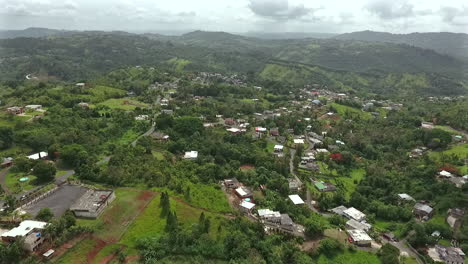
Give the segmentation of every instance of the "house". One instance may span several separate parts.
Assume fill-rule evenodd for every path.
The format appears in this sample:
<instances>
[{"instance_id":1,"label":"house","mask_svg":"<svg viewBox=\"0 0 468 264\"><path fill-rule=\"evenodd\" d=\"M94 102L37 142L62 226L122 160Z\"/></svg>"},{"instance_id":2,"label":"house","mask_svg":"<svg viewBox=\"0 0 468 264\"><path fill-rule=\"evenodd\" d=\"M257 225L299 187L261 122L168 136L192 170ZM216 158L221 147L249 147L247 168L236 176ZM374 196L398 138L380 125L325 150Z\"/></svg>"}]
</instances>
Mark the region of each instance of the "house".
<instances>
[{"instance_id":1,"label":"house","mask_svg":"<svg viewBox=\"0 0 468 264\"><path fill-rule=\"evenodd\" d=\"M398 241L397 237L392 233L385 233L384 232L383 237L389 241Z\"/></svg>"},{"instance_id":2,"label":"house","mask_svg":"<svg viewBox=\"0 0 468 264\"><path fill-rule=\"evenodd\" d=\"M366 216L365 214L358 210L353 207L351 207L343 211L344 216L350 219L353 219L359 222L365 220Z\"/></svg>"},{"instance_id":3,"label":"house","mask_svg":"<svg viewBox=\"0 0 468 264\"><path fill-rule=\"evenodd\" d=\"M455 185L458 188L462 188L464 184L466 184L468 181L465 177L451 177L453 178L449 178L448 181Z\"/></svg>"},{"instance_id":4,"label":"house","mask_svg":"<svg viewBox=\"0 0 468 264\"><path fill-rule=\"evenodd\" d=\"M13 166L13 158L11 157L6 157L8 158L3 158L3 160L1 164L0 165L1 168L10 167L12 164Z\"/></svg>"},{"instance_id":5,"label":"house","mask_svg":"<svg viewBox=\"0 0 468 264\"><path fill-rule=\"evenodd\" d=\"M232 134L239 134L243 131L241 129L232 127L227 129L226 130Z\"/></svg>"},{"instance_id":6,"label":"house","mask_svg":"<svg viewBox=\"0 0 468 264\"><path fill-rule=\"evenodd\" d=\"M271 128L270 131L270 135L275 137L278 136L279 136L279 129L277 128Z\"/></svg>"},{"instance_id":7,"label":"house","mask_svg":"<svg viewBox=\"0 0 468 264\"><path fill-rule=\"evenodd\" d=\"M452 173L451 173L447 171L443 170L438 173L439 177L444 178L449 178L453 177Z\"/></svg>"},{"instance_id":8,"label":"house","mask_svg":"<svg viewBox=\"0 0 468 264\"><path fill-rule=\"evenodd\" d=\"M240 198L243 199L247 198L251 198L252 197L252 193L248 188L244 186L241 186L235 189L235 191L236 195Z\"/></svg>"},{"instance_id":9,"label":"house","mask_svg":"<svg viewBox=\"0 0 468 264\"><path fill-rule=\"evenodd\" d=\"M465 213L463 209L458 208L448 209L446 221L452 229L457 229L461 226L463 219L464 213Z\"/></svg>"},{"instance_id":10,"label":"house","mask_svg":"<svg viewBox=\"0 0 468 264\"><path fill-rule=\"evenodd\" d=\"M26 105L25 108L26 110L33 111L37 111L42 109L42 105Z\"/></svg>"},{"instance_id":11,"label":"house","mask_svg":"<svg viewBox=\"0 0 468 264\"><path fill-rule=\"evenodd\" d=\"M257 133L264 133L268 130L266 128L262 127L256 127L255 130Z\"/></svg>"},{"instance_id":12,"label":"house","mask_svg":"<svg viewBox=\"0 0 468 264\"><path fill-rule=\"evenodd\" d=\"M421 124L421 128L428 129L433 129L434 127L434 123L428 122L422 122Z\"/></svg>"},{"instance_id":13,"label":"house","mask_svg":"<svg viewBox=\"0 0 468 264\"><path fill-rule=\"evenodd\" d=\"M241 212L247 213L251 213L252 210L255 206L255 204L248 201L243 200L239 205L239 208Z\"/></svg>"},{"instance_id":14,"label":"house","mask_svg":"<svg viewBox=\"0 0 468 264\"><path fill-rule=\"evenodd\" d=\"M409 201L415 201L415 199L409 195L405 193L400 193L402 194L398 194L398 196L400 200Z\"/></svg>"},{"instance_id":15,"label":"house","mask_svg":"<svg viewBox=\"0 0 468 264\"><path fill-rule=\"evenodd\" d=\"M40 159L44 159L48 157L48 153L43 151L43 152L36 153L31 155L27 156L28 159L36 160Z\"/></svg>"},{"instance_id":16,"label":"house","mask_svg":"<svg viewBox=\"0 0 468 264\"><path fill-rule=\"evenodd\" d=\"M185 152L184 159L190 160L194 160L197 159L198 155L198 151L188 151L190 152Z\"/></svg>"},{"instance_id":17,"label":"house","mask_svg":"<svg viewBox=\"0 0 468 264\"><path fill-rule=\"evenodd\" d=\"M78 106L82 108L82 109L86 109L89 108L89 104L84 102L80 102L79 104L78 102Z\"/></svg>"},{"instance_id":18,"label":"house","mask_svg":"<svg viewBox=\"0 0 468 264\"><path fill-rule=\"evenodd\" d=\"M332 212L338 215L345 216L344 211L348 209L348 208L342 205L340 206L339 206L330 210Z\"/></svg>"},{"instance_id":19,"label":"house","mask_svg":"<svg viewBox=\"0 0 468 264\"><path fill-rule=\"evenodd\" d=\"M433 208L428 205L419 202L415 204L413 210L413 214L417 217L427 220L432 217L433 213Z\"/></svg>"},{"instance_id":20,"label":"house","mask_svg":"<svg viewBox=\"0 0 468 264\"><path fill-rule=\"evenodd\" d=\"M77 83L74 85L78 88L84 88L86 84L84 83Z\"/></svg>"},{"instance_id":21,"label":"house","mask_svg":"<svg viewBox=\"0 0 468 264\"><path fill-rule=\"evenodd\" d=\"M224 120L224 124L227 126L231 126L235 125L235 123L234 119L230 118L227 118Z\"/></svg>"},{"instance_id":22,"label":"house","mask_svg":"<svg viewBox=\"0 0 468 264\"><path fill-rule=\"evenodd\" d=\"M167 109L163 109L162 111L161 109L161 114L172 115L173 115L173 110Z\"/></svg>"},{"instance_id":23,"label":"house","mask_svg":"<svg viewBox=\"0 0 468 264\"><path fill-rule=\"evenodd\" d=\"M319 181L313 181L314 184L317 189L321 192L329 192L336 191L336 186L331 183L327 182Z\"/></svg>"},{"instance_id":24,"label":"house","mask_svg":"<svg viewBox=\"0 0 468 264\"><path fill-rule=\"evenodd\" d=\"M293 140L295 145L297 146L302 145L304 145L305 141L304 143L304 139L295 139Z\"/></svg>"},{"instance_id":25,"label":"house","mask_svg":"<svg viewBox=\"0 0 468 264\"><path fill-rule=\"evenodd\" d=\"M76 217L81 217L85 218L96 219L104 210L116 197L114 191L110 190L101 190L89 189L70 207L70 211L72 211Z\"/></svg>"},{"instance_id":26,"label":"house","mask_svg":"<svg viewBox=\"0 0 468 264\"><path fill-rule=\"evenodd\" d=\"M282 145L275 145L274 147L274 151L275 153L279 153L283 152L284 146Z\"/></svg>"},{"instance_id":27,"label":"house","mask_svg":"<svg viewBox=\"0 0 468 264\"><path fill-rule=\"evenodd\" d=\"M43 243L44 239L42 232L46 227L49 223L43 222L30 220L26 220L21 222L19 226L12 229L2 234L1 237L3 241L11 243L18 239L23 239L24 243L23 244L23 248L28 251L33 252Z\"/></svg>"},{"instance_id":28,"label":"house","mask_svg":"<svg viewBox=\"0 0 468 264\"><path fill-rule=\"evenodd\" d=\"M302 182L299 181L295 178L289 178L288 181L289 188L290 192L298 192L299 190L302 186Z\"/></svg>"},{"instance_id":29,"label":"house","mask_svg":"<svg viewBox=\"0 0 468 264\"><path fill-rule=\"evenodd\" d=\"M155 132L150 135L150 136L157 140L164 140L164 141L169 139L170 138L169 135L167 135L161 132Z\"/></svg>"},{"instance_id":30,"label":"house","mask_svg":"<svg viewBox=\"0 0 468 264\"><path fill-rule=\"evenodd\" d=\"M465 253L459 248L442 246L443 245L436 245L433 247L428 249L428 254L434 262L439 262L449 264L464 264Z\"/></svg>"},{"instance_id":31,"label":"house","mask_svg":"<svg viewBox=\"0 0 468 264\"><path fill-rule=\"evenodd\" d=\"M265 221L269 223L280 224L281 222L281 216L280 212L276 211L273 211L269 209L258 209L257 212L261 220Z\"/></svg>"},{"instance_id":32,"label":"house","mask_svg":"<svg viewBox=\"0 0 468 264\"><path fill-rule=\"evenodd\" d=\"M144 121L149 119L149 116L147 115L139 115L135 117L135 120L138 121Z\"/></svg>"},{"instance_id":33,"label":"house","mask_svg":"<svg viewBox=\"0 0 468 264\"><path fill-rule=\"evenodd\" d=\"M11 114L16 115L24 113L24 109L20 107L16 106L12 107L8 107L7 109L7 112Z\"/></svg>"},{"instance_id":34,"label":"house","mask_svg":"<svg viewBox=\"0 0 468 264\"><path fill-rule=\"evenodd\" d=\"M354 229L363 230L367 232L372 228L372 225L369 224L363 221L364 222L359 222L353 219L351 219L346 222L346 228L349 229Z\"/></svg>"},{"instance_id":35,"label":"house","mask_svg":"<svg viewBox=\"0 0 468 264\"><path fill-rule=\"evenodd\" d=\"M230 179L225 179L224 182L225 187L228 188L234 189L239 187L239 182L236 178L232 178Z\"/></svg>"},{"instance_id":36,"label":"house","mask_svg":"<svg viewBox=\"0 0 468 264\"><path fill-rule=\"evenodd\" d=\"M350 229L352 230L347 230L348 235L350 236L349 238L350 242L358 246L370 246L372 241L372 239L364 230L356 229Z\"/></svg>"},{"instance_id":37,"label":"house","mask_svg":"<svg viewBox=\"0 0 468 264\"><path fill-rule=\"evenodd\" d=\"M289 195L289 199L293 202L294 205L300 205L305 204L305 203L299 195L295 194L293 195Z\"/></svg>"}]
</instances>

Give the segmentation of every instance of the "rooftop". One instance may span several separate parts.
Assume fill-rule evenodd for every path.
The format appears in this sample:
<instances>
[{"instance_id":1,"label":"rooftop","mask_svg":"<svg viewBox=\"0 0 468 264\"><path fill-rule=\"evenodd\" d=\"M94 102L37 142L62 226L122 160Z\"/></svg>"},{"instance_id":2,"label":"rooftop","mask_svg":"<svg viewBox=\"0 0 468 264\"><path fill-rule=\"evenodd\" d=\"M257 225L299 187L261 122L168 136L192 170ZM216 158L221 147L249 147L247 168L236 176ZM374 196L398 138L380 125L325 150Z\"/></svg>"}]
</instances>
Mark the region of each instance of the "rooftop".
<instances>
[{"instance_id":1,"label":"rooftop","mask_svg":"<svg viewBox=\"0 0 468 264\"><path fill-rule=\"evenodd\" d=\"M31 155L27 156L27 158L35 160L49 156L48 155L48 153L43 151L43 152L36 153Z\"/></svg>"},{"instance_id":2,"label":"rooftop","mask_svg":"<svg viewBox=\"0 0 468 264\"><path fill-rule=\"evenodd\" d=\"M425 204L420 203L416 203L414 207L414 209L418 210L423 211L429 214L433 211L433 208Z\"/></svg>"},{"instance_id":3,"label":"rooftop","mask_svg":"<svg viewBox=\"0 0 468 264\"><path fill-rule=\"evenodd\" d=\"M1 236L4 237L16 237L18 236L23 237L29 234L32 230L37 229L44 229L48 223L44 222L30 220L26 220L22 222L21 222L19 226L14 228L9 231L2 234Z\"/></svg>"},{"instance_id":4,"label":"rooftop","mask_svg":"<svg viewBox=\"0 0 468 264\"><path fill-rule=\"evenodd\" d=\"M256 206L254 205L256 204L246 201L242 201L240 205L242 207L250 210L251 209Z\"/></svg>"},{"instance_id":5,"label":"rooftop","mask_svg":"<svg viewBox=\"0 0 468 264\"><path fill-rule=\"evenodd\" d=\"M71 206L70 210L75 211L87 211L91 212L93 211L97 211L113 192L112 190L95 190L91 189L87 191L86 192L86 193L82 195L80 199L77 201Z\"/></svg>"},{"instance_id":6,"label":"rooftop","mask_svg":"<svg viewBox=\"0 0 468 264\"><path fill-rule=\"evenodd\" d=\"M198 156L198 151L188 151L190 152L185 152L184 159L196 159Z\"/></svg>"},{"instance_id":7,"label":"rooftop","mask_svg":"<svg viewBox=\"0 0 468 264\"><path fill-rule=\"evenodd\" d=\"M289 195L290 200L296 205L304 204L305 203L301 198L299 195L295 194L293 195Z\"/></svg>"},{"instance_id":8,"label":"rooftop","mask_svg":"<svg viewBox=\"0 0 468 264\"><path fill-rule=\"evenodd\" d=\"M281 217L281 214L277 211L273 211L269 209L259 209L257 210L259 217Z\"/></svg>"},{"instance_id":9,"label":"rooftop","mask_svg":"<svg viewBox=\"0 0 468 264\"><path fill-rule=\"evenodd\" d=\"M294 139L294 144L304 144L304 139Z\"/></svg>"},{"instance_id":10,"label":"rooftop","mask_svg":"<svg viewBox=\"0 0 468 264\"><path fill-rule=\"evenodd\" d=\"M360 221L366 217L366 215L360 211L356 209L353 207L346 209L343 213L353 219Z\"/></svg>"},{"instance_id":11,"label":"rooftop","mask_svg":"<svg viewBox=\"0 0 468 264\"><path fill-rule=\"evenodd\" d=\"M372 241L372 239L365 231L357 229L353 229L355 230L347 230L348 234L349 234L353 241L357 242L364 241Z\"/></svg>"}]
</instances>

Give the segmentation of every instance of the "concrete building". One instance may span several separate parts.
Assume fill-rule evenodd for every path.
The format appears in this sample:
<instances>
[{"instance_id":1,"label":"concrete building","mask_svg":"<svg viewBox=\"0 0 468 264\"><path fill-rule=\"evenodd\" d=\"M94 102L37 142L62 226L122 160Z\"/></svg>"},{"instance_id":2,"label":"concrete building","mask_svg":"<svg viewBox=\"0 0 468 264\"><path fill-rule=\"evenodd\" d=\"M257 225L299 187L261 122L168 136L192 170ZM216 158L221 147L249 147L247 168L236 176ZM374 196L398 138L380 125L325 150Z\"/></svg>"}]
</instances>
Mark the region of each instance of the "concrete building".
<instances>
[{"instance_id":1,"label":"concrete building","mask_svg":"<svg viewBox=\"0 0 468 264\"><path fill-rule=\"evenodd\" d=\"M224 182L225 187L228 188L234 189L239 187L239 180L238 182L237 178L233 178L229 179L225 179Z\"/></svg>"},{"instance_id":2,"label":"concrete building","mask_svg":"<svg viewBox=\"0 0 468 264\"><path fill-rule=\"evenodd\" d=\"M350 242L358 246L370 246L372 241L372 239L365 231L357 229L352 229L354 230L347 230L347 231L349 235Z\"/></svg>"},{"instance_id":3,"label":"concrete building","mask_svg":"<svg viewBox=\"0 0 468 264\"><path fill-rule=\"evenodd\" d=\"M345 216L344 211L348 209L348 208L342 205L340 206L339 206L330 210L332 212L338 215Z\"/></svg>"},{"instance_id":4,"label":"concrete building","mask_svg":"<svg viewBox=\"0 0 468 264\"><path fill-rule=\"evenodd\" d=\"M464 210L459 208L452 208L454 209L449 209L447 213L448 215L446 219L446 221L449 225L450 227L454 229L458 229L461 225L463 220L464 212Z\"/></svg>"},{"instance_id":5,"label":"concrete building","mask_svg":"<svg viewBox=\"0 0 468 264\"><path fill-rule=\"evenodd\" d=\"M351 219L346 222L346 228L349 229L354 229L363 230L367 232L372 229L372 225L369 224L365 222L359 222L353 219Z\"/></svg>"},{"instance_id":6,"label":"concrete building","mask_svg":"<svg viewBox=\"0 0 468 264\"><path fill-rule=\"evenodd\" d=\"M398 194L398 196L400 200L409 201L415 201L415 199L409 195L405 193L400 193L402 194Z\"/></svg>"},{"instance_id":7,"label":"concrete building","mask_svg":"<svg viewBox=\"0 0 468 264\"><path fill-rule=\"evenodd\" d=\"M243 200L239 205L239 209L243 212L246 213L250 213L255 206L255 204L248 201Z\"/></svg>"},{"instance_id":8,"label":"concrete building","mask_svg":"<svg viewBox=\"0 0 468 264\"><path fill-rule=\"evenodd\" d=\"M235 191L236 195L240 198L242 199L246 198L250 198L252 197L252 193L248 188L244 186L241 186L235 189Z\"/></svg>"},{"instance_id":9,"label":"concrete building","mask_svg":"<svg viewBox=\"0 0 468 264\"><path fill-rule=\"evenodd\" d=\"M26 105L25 108L26 110L33 111L41 110L42 109L42 105Z\"/></svg>"},{"instance_id":10,"label":"concrete building","mask_svg":"<svg viewBox=\"0 0 468 264\"><path fill-rule=\"evenodd\" d=\"M90 189L77 201L71 206L70 210L74 213L76 217L89 218L93 219L97 218L110 203L115 199L115 195L114 191L110 190L98 190Z\"/></svg>"},{"instance_id":11,"label":"concrete building","mask_svg":"<svg viewBox=\"0 0 468 264\"><path fill-rule=\"evenodd\" d=\"M9 107L7 108L7 112L14 115L22 114L24 111L25 110L21 107L15 106L13 107Z\"/></svg>"},{"instance_id":12,"label":"concrete building","mask_svg":"<svg viewBox=\"0 0 468 264\"><path fill-rule=\"evenodd\" d=\"M185 152L184 159L190 160L194 160L197 159L198 155L198 151L188 151L190 152Z\"/></svg>"},{"instance_id":13,"label":"concrete building","mask_svg":"<svg viewBox=\"0 0 468 264\"><path fill-rule=\"evenodd\" d=\"M11 243L18 239L24 239L24 243L23 245L24 249L31 252L36 250L44 241L44 237L42 231L49 223L43 222L30 220L26 220L21 222L19 226L12 229L2 234L1 237L3 241Z\"/></svg>"},{"instance_id":14,"label":"concrete building","mask_svg":"<svg viewBox=\"0 0 468 264\"><path fill-rule=\"evenodd\" d=\"M281 216L280 212L276 211L273 211L269 209L258 209L258 214L261 220L271 223L280 224L281 222Z\"/></svg>"},{"instance_id":15,"label":"concrete building","mask_svg":"<svg viewBox=\"0 0 468 264\"><path fill-rule=\"evenodd\" d=\"M296 205L300 205L305 204L305 203L299 195L295 194L296 195L289 195L290 200Z\"/></svg>"},{"instance_id":16,"label":"concrete building","mask_svg":"<svg viewBox=\"0 0 468 264\"><path fill-rule=\"evenodd\" d=\"M414 205L413 212L413 213L416 217L421 218L427 220L432 217L433 213L433 208L428 205L421 203L417 203Z\"/></svg>"},{"instance_id":17,"label":"concrete building","mask_svg":"<svg viewBox=\"0 0 468 264\"><path fill-rule=\"evenodd\" d=\"M46 159L48 157L48 153L43 151L38 153L37 153L27 156L28 159L37 160L42 159Z\"/></svg>"},{"instance_id":18,"label":"concrete building","mask_svg":"<svg viewBox=\"0 0 468 264\"><path fill-rule=\"evenodd\" d=\"M465 253L459 248L449 247L438 245L433 246L435 247L429 248L428 253L432 260L439 263L439 262L447 264L464 264Z\"/></svg>"},{"instance_id":19,"label":"concrete building","mask_svg":"<svg viewBox=\"0 0 468 264\"><path fill-rule=\"evenodd\" d=\"M359 222L365 220L366 216L365 214L358 210L353 207L352 207L343 211L343 215L348 218L351 219L353 219Z\"/></svg>"}]
</instances>

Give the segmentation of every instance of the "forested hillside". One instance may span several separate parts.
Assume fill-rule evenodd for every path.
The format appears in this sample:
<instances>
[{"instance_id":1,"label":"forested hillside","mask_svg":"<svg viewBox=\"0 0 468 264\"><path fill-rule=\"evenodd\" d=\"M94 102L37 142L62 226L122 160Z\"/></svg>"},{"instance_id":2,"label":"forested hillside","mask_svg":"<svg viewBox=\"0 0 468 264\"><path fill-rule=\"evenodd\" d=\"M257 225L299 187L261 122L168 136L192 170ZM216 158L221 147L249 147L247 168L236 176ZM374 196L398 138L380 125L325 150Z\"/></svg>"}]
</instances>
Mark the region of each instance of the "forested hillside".
<instances>
[{"instance_id":1,"label":"forested hillside","mask_svg":"<svg viewBox=\"0 0 468 264\"><path fill-rule=\"evenodd\" d=\"M381 93L422 94L447 95L467 93L468 64L454 58L431 51L406 45L373 42L330 40L321 39L271 40L253 38L221 32L210 32L196 31L177 37L171 37L154 34L137 35L124 32L68 32L63 34L41 38L17 38L0 40L1 56L0 72L3 80L23 80L27 74L40 78L80 81L119 68L129 66L155 66L178 70L195 71L213 71L223 73L238 73L247 74L251 80L256 79L278 82L283 85L303 85L312 82L329 88ZM294 71L294 78L289 78ZM284 73L286 65L288 73Z\"/></svg>"},{"instance_id":2,"label":"forested hillside","mask_svg":"<svg viewBox=\"0 0 468 264\"><path fill-rule=\"evenodd\" d=\"M355 40L375 42L383 42L405 44L427 49L430 49L442 54L446 54L458 58L463 57L467 60L468 56L468 34L460 33L441 32L425 33L397 34L394 34L383 32L362 31L358 32L348 33L336 36L333 38L341 40Z\"/></svg>"}]
</instances>

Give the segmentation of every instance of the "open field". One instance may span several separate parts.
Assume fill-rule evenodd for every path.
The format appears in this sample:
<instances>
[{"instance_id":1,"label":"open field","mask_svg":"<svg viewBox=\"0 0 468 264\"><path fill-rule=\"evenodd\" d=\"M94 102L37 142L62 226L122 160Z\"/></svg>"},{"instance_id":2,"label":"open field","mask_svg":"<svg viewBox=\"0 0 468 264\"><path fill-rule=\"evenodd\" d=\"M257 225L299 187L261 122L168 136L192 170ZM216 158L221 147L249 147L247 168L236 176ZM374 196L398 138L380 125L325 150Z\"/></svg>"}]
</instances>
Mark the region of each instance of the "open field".
<instances>
[{"instance_id":1,"label":"open field","mask_svg":"<svg viewBox=\"0 0 468 264\"><path fill-rule=\"evenodd\" d=\"M13 193L19 193L23 192L28 191L38 186L37 177L31 174L19 173L17 173L9 171L7 175L6 174L5 182L8 189ZM23 177L27 177L30 179L24 182L20 182L19 179Z\"/></svg>"},{"instance_id":2,"label":"open field","mask_svg":"<svg viewBox=\"0 0 468 264\"><path fill-rule=\"evenodd\" d=\"M87 90L87 92L91 95L92 95L90 98L92 103L98 103L110 98L122 97L126 95L126 91L124 90L119 89L111 87L99 85L96 85L96 86Z\"/></svg>"},{"instance_id":3,"label":"open field","mask_svg":"<svg viewBox=\"0 0 468 264\"><path fill-rule=\"evenodd\" d=\"M13 127L19 121L26 121L32 118L32 116L26 115L22 116L12 115L5 113L0 113L0 127Z\"/></svg>"},{"instance_id":4,"label":"open field","mask_svg":"<svg viewBox=\"0 0 468 264\"><path fill-rule=\"evenodd\" d=\"M112 109L119 109L127 111L135 110L137 107L144 108L148 107L148 105L142 102L135 100L127 98L123 98L115 99L117 98L113 98L104 101L98 104L99 107L99 105L104 106L106 106Z\"/></svg>"},{"instance_id":5,"label":"open field","mask_svg":"<svg viewBox=\"0 0 468 264\"><path fill-rule=\"evenodd\" d=\"M362 111L362 110L347 106L338 104L336 103L331 103L330 105L335 108L338 113L342 118L346 118L346 114L348 113L352 115L353 116L358 116L363 119L366 120L367 120L371 119L372 115L368 112Z\"/></svg>"},{"instance_id":6,"label":"open field","mask_svg":"<svg viewBox=\"0 0 468 264\"><path fill-rule=\"evenodd\" d=\"M127 230L128 226L142 213L149 202L153 199L155 194L150 191L137 190L125 188L115 190L116 198L111 204L98 218L93 220L87 219L78 219L77 224L79 225L92 227L95 231L91 238L83 240L65 254L59 259L58 263L100 263L96 260L102 259L112 254L116 244Z\"/></svg>"},{"instance_id":7,"label":"open field","mask_svg":"<svg viewBox=\"0 0 468 264\"><path fill-rule=\"evenodd\" d=\"M376 255L369 252L357 250L356 252L345 250L343 252L335 256L329 257L322 255L317 259L317 264L380 264L381 262Z\"/></svg>"},{"instance_id":8,"label":"open field","mask_svg":"<svg viewBox=\"0 0 468 264\"><path fill-rule=\"evenodd\" d=\"M161 208L159 207L160 199L160 195L154 199L152 201L141 215L139 215L123 236L120 242L123 244L133 248L138 240L145 237L158 236L163 233L166 223L166 219L161 217ZM172 210L176 212L179 222L183 228L190 228L191 224L197 223L202 210L194 208L187 204L181 202L172 198L170 200ZM221 215L204 212L205 216L211 218L211 233L214 233L222 223L223 219Z\"/></svg>"},{"instance_id":9,"label":"open field","mask_svg":"<svg viewBox=\"0 0 468 264\"><path fill-rule=\"evenodd\" d=\"M451 147L450 149L443 151L434 151L429 153L429 157L433 160L436 161L440 161L443 155L454 155L458 157L458 159L468 159L468 144L459 144L461 145L456 145ZM460 171L461 175L463 175L468 174L468 165L459 165L461 166L456 166Z\"/></svg>"}]
</instances>

